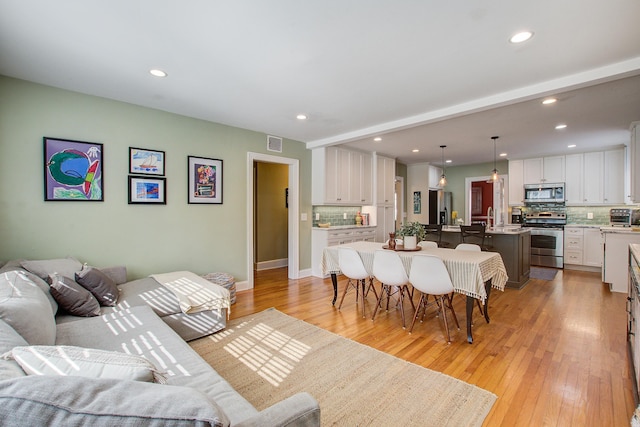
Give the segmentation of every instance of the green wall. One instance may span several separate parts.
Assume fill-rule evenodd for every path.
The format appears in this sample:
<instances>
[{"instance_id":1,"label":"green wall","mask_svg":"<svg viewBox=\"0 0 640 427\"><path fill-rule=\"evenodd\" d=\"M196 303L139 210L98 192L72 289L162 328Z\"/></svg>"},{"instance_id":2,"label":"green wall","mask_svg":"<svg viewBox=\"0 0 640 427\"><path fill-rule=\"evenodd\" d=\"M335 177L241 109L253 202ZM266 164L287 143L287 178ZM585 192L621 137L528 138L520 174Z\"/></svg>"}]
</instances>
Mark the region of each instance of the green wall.
<instances>
[{"instance_id":1,"label":"green wall","mask_svg":"<svg viewBox=\"0 0 640 427\"><path fill-rule=\"evenodd\" d=\"M190 270L200 274L216 271L229 272L239 281L246 280L247 248L246 214L247 152L274 154L266 151L266 134L237 128L0 76L0 260L19 258L43 259L70 255L96 266L127 265L130 279L175 270ZM104 202L43 202L43 136L104 143ZM128 205L127 200L128 150L130 146L166 151L167 205ZM223 205L187 205L187 155L223 159ZM284 140L282 156L300 160L300 213L311 213L311 152L300 142ZM310 264L311 221L300 222L300 270L308 269Z\"/></svg>"}]
</instances>

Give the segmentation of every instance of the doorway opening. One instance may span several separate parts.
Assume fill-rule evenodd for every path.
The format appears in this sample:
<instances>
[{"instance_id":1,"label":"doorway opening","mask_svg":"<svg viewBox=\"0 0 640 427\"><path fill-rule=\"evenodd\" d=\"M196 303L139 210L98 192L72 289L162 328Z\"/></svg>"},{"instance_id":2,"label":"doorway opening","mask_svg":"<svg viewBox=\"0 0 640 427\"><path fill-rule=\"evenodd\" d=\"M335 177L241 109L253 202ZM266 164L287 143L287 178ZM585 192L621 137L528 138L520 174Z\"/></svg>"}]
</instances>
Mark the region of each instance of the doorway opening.
<instances>
[{"instance_id":1,"label":"doorway opening","mask_svg":"<svg viewBox=\"0 0 640 427\"><path fill-rule=\"evenodd\" d=\"M246 216L247 238L247 262L246 273L247 281L237 288L239 290L252 289L255 283L254 272L256 257L256 235L261 234L260 225L256 217L263 215L256 209L258 196L257 187L264 184L268 190L269 185L265 183L257 184L255 178L256 174L254 165L261 163L287 166L287 190L285 194L287 234L286 245L287 250L286 265L288 270L287 275L289 279L297 279L299 275L299 225L298 221L299 209L299 160L258 153L248 152L247 157L247 207Z\"/></svg>"},{"instance_id":2,"label":"doorway opening","mask_svg":"<svg viewBox=\"0 0 640 427\"><path fill-rule=\"evenodd\" d=\"M493 226L500 225L507 223L506 213L508 209L507 203L508 199L508 175L501 176L497 181L493 182L490 176L472 177L465 178L465 224L482 223Z\"/></svg>"}]
</instances>

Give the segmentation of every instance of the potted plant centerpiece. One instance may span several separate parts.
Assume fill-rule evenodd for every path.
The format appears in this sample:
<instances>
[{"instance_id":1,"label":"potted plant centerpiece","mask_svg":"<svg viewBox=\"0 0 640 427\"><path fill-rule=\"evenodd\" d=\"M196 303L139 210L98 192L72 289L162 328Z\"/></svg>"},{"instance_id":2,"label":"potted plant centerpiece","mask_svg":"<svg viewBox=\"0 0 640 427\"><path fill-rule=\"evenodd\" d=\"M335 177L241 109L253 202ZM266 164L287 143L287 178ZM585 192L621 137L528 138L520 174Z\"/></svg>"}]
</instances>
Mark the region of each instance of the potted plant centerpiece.
<instances>
[{"instance_id":1,"label":"potted plant centerpiece","mask_svg":"<svg viewBox=\"0 0 640 427\"><path fill-rule=\"evenodd\" d=\"M422 224L416 221L415 222L407 223L403 224L396 234L398 236L403 238L404 246L405 249L414 249L417 247L417 243L421 241L426 237L426 233L424 228Z\"/></svg>"}]
</instances>

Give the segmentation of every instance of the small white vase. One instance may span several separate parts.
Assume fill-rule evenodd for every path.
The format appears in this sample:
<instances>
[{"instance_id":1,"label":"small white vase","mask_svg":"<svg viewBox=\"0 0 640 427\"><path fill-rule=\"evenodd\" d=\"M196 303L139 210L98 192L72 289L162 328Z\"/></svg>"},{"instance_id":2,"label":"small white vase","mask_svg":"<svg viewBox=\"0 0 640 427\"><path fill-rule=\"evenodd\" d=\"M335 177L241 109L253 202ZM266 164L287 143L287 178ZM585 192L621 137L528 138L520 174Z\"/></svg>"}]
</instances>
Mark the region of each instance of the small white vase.
<instances>
[{"instance_id":1,"label":"small white vase","mask_svg":"<svg viewBox=\"0 0 640 427\"><path fill-rule=\"evenodd\" d=\"M417 237L415 236L404 236L404 248L407 249L415 249L417 246Z\"/></svg>"}]
</instances>

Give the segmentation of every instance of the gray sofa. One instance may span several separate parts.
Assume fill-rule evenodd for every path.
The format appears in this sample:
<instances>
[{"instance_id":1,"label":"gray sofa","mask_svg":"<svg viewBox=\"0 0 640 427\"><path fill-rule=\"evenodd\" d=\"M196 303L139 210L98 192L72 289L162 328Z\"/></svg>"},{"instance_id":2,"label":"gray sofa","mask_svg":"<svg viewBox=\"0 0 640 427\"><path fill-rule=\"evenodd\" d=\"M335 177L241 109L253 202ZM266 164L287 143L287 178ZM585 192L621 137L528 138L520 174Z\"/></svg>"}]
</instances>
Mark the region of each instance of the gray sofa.
<instances>
[{"instance_id":1,"label":"gray sofa","mask_svg":"<svg viewBox=\"0 0 640 427\"><path fill-rule=\"evenodd\" d=\"M60 314L58 305L48 290L48 284L14 262L0 269L0 352L4 355L0 362L0 415L3 425L128 426L152 425L279 426L316 426L320 424L320 409L315 399L306 393L298 393L260 412L232 388L228 382L196 353L184 341L224 326L225 313L193 321L175 312L160 285L145 279L120 284L117 304L112 307L102 307L100 316L82 317ZM77 369L77 374L53 375L48 371L50 360L38 366L46 351L53 353L53 360L60 352L62 361L73 360L60 369ZM88 350L132 358L133 362L109 361L99 367L100 375L94 375L96 359L84 360ZM138 369L154 371L153 378L162 378L163 385L154 379L138 381L129 378L131 365ZM116 378L103 375L111 368L119 373ZM157 304L149 304L149 294L155 294ZM81 353L72 357L73 351Z\"/></svg>"}]
</instances>

